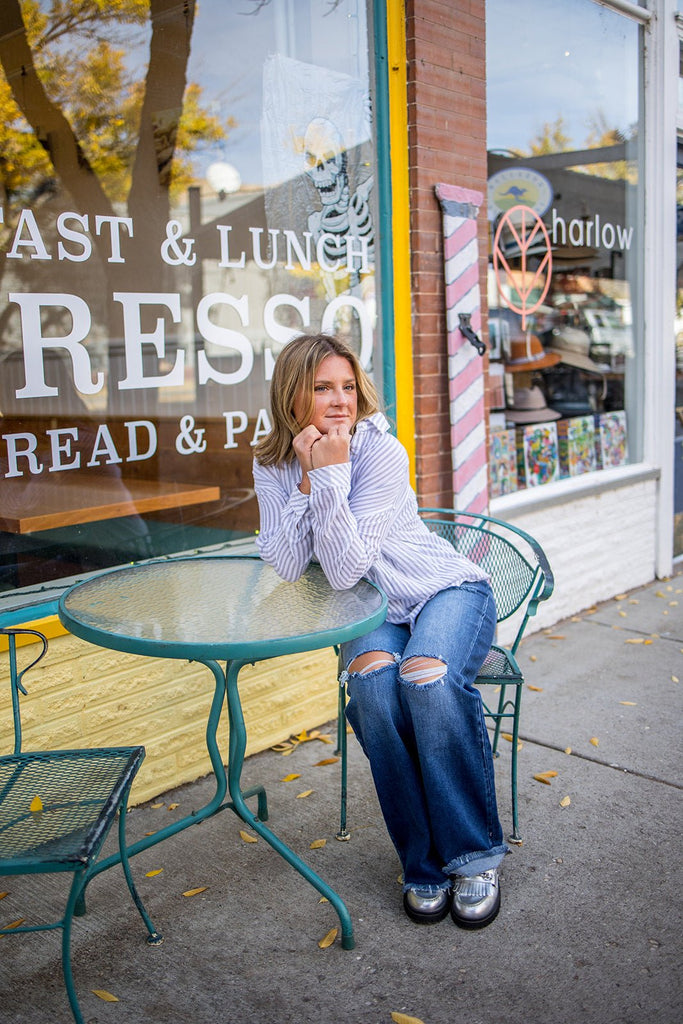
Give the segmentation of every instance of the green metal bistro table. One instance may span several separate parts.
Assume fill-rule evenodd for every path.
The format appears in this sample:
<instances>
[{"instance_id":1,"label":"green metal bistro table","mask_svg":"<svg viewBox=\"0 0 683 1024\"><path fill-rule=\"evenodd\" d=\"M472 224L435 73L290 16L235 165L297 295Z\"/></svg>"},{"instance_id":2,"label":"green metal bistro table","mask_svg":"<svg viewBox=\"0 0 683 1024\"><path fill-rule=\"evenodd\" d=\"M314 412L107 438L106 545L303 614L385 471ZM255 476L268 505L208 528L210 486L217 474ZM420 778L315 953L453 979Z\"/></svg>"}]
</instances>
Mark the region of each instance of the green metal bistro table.
<instances>
[{"instance_id":1,"label":"green metal bistro table","mask_svg":"<svg viewBox=\"0 0 683 1024\"><path fill-rule=\"evenodd\" d=\"M368 632L385 620L387 598L372 584L363 580L347 591L333 591L319 566L313 563L296 583L287 583L256 556L203 556L177 558L116 569L72 586L59 601L59 620L74 635L97 646L134 654L199 662L212 672L216 683L206 728L206 742L216 780L216 792L204 808L129 846L131 856L226 808L231 808L333 905L340 919L343 949L354 948L353 929L349 913L340 896L264 824L268 817L266 795L262 785L243 792L240 782L247 740L237 676L244 665L279 656L330 647ZM229 728L227 771L219 748L218 729L223 703L227 700ZM121 861L118 853L100 862L97 873ZM245 799L257 796L257 814L253 813Z\"/></svg>"}]
</instances>

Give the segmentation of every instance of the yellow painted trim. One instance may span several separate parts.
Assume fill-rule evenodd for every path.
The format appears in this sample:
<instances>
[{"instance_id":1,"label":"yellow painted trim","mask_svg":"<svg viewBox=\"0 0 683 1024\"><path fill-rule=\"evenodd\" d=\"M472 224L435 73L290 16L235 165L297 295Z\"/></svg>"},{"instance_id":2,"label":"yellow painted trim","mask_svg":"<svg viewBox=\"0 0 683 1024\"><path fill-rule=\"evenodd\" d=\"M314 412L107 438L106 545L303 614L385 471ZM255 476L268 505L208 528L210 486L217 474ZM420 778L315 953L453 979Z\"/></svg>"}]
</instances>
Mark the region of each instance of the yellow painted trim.
<instances>
[{"instance_id":1,"label":"yellow painted trim","mask_svg":"<svg viewBox=\"0 0 683 1024\"><path fill-rule=\"evenodd\" d=\"M61 623L57 615L52 615L41 619L24 622L17 624L17 628L30 629L35 629L42 633L48 640L58 636L67 635L68 632ZM38 642L37 638L30 636L25 636L19 635L17 638L17 646L25 646L29 644ZM0 651L8 651L8 638L0 633Z\"/></svg>"},{"instance_id":2,"label":"yellow painted trim","mask_svg":"<svg viewBox=\"0 0 683 1024\"><path fill-rule=\"evenodd\" d=\"M390 121L390 147L392 198L393 272L394 318L395 330L396 418L397 436L408 452L411 480L415 483L414 371L412 356L412 313L411 290L409 180L407 104L407 69L404 0L387 0L386 8L387 14L388 82Z\"/></svg>"}]
</instances>

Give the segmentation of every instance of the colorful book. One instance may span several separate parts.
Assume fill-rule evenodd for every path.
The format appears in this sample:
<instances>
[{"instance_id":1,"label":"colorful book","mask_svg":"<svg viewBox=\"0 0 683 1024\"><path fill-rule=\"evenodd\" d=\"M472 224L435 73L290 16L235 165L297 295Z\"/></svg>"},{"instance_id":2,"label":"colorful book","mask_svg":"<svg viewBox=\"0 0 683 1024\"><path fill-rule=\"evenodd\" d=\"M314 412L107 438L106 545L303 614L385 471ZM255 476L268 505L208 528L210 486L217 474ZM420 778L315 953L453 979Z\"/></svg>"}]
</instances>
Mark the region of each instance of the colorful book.
<instances>
[{"instance_id":1,"label":"colorful book","mask_svg":"<svg viewBox=\"0 0 683 1024\"><path fill-rule=\"evenodd\" d=\"M491 430L490 437L489 465L490 469L490 497L496 497L513 492L518 489L515 429L510 429Z\"/></svg>"},{"instance_id":2,"label":"colorful book","mask_svg":"<svg viewBox=\"0 0 683 1024\"><path fill-rule=\"evenodd\" d=\"M596 440L596 427L593 415L588 415L561 420L557 423L561 477L572 477L595 471L598 467Z\"/></svg>"},{"instance_id":3,"label":"colorful book","mask_svg":"<svg viewBox=\"0 0 683 1024\"><path fill-rule=\"evenodd\" d=\"M517 466L523 470L525 487L539 486L560 479L560 470L557 426L555 422L522 426L518 428L518 445L520 456Z\"/></svg>"},{"instance_id":4,"label":"colorful book","mask_svg":"<svg viewBox=\"0 0 683 1024\"><path fill-rule=\"evenodd\" d=\"M598 457L598 464L600 468L605 469L625 465L628 459L627 423L625 411L615 411L598 415L598 431L597 435Z\"/></svg>"}]
</instances>

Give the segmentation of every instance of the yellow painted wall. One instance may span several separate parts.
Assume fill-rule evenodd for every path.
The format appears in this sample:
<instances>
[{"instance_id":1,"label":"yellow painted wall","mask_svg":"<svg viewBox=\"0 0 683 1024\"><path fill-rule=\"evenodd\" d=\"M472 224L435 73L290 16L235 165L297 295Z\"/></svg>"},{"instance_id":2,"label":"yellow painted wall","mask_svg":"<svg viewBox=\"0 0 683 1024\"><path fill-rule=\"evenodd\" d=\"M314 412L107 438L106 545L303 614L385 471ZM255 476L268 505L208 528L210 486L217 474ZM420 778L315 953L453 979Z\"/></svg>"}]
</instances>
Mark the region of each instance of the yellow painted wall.
<instances>
[{"instance_id":1,"label":"yellow painted wall","mask_svg":"<svg viewBox=\"0 0 683 1024\"><path fill-rule=\"evenodd\" d=\"M215 677L203 666L173 660L148 658L103 650L69 635L57 635L50 639L47 656L24 679L28 695L22 698L23 749L59 749L114 745L145 745L147 755L132 789L131 804L144 802L180 784L196 780L211 771L204 735ZM295 734L337 718L336 655L330 650L283 657L244 668L240 674L240 686L248 738L247 755L269 748ZM0 753L11 752L12 740L8 656L0 653ZM225 713L219 734L221 748L227 760L228 727ZM26 664L39 649L30 644L19 651L20 664Z\"/></svg>"}]
</instances>

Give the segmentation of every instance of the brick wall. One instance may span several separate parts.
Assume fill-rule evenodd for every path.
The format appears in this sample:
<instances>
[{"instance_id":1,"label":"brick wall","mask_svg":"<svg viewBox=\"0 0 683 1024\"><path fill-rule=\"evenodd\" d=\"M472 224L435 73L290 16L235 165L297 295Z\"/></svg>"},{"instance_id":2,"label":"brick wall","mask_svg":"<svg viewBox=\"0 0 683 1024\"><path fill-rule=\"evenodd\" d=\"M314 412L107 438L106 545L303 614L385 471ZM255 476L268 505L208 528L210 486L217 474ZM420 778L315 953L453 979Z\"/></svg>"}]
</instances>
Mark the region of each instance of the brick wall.
<instances>
[{"instance_id":1,"label":"brick wall","mask_svg":"<svg viewBox=\"0 0 683 1024\"><path fill-rule=\"evenodd\" d=\"M416 469L418 498L421 505L452 505L452 495L445 308L441 212L433 187L439 182L486 191L486 157L485 0L407 0L406 9L409 157L415 393ZM481 311L485 314L487 245L486 213L484 208L479 214Z\"/></svg>"}]
</instances>

